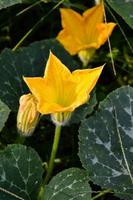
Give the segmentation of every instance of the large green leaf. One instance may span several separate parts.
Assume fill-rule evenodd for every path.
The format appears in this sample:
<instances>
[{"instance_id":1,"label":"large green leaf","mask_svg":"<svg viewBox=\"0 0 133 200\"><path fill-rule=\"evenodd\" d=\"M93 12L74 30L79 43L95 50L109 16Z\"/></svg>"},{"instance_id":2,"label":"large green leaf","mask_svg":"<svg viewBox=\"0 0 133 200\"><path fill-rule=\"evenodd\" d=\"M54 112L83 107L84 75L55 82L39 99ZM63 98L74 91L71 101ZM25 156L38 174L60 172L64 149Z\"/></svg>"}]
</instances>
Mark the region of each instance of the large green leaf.
<instances>
[{"instance_id":1,"label":"large green leaf","mask_svg":"<svg viewBox=\"0 0 133 200\"><path fill-rule=\"evenodd\" d=\"M0 199L5 200L11 199L16 200L16 199L27 200L32 200L36 199L36 195L40 186L42 179L42 175L43 171L42 167L42 163L39 157L35 151L22 145L9 145L5 150L0 152Z\"/></svg>"},{"instance_id":2,"label":"large green leaf","mask_svg":"<svg viewBox=\"0 0 133 200\"><path fill-rule=\"evenodd\" d=\"M10 111L10 110L7 105L0 100L0 131L3 129L4 125L8 118Z\"/></svg>"},{"instance_id":3,"label":"large green leaf","mask_svg":"<svg viewBox=\"0 0 133 200\"><path fill-rule=\"evenodd\" d=\"M22 0L0 0L0 9L6 8L13 5L17 4L22 3Z\"/></svg>"},{"instance_id":4,"label":"large green leaf","mask_svg":"<svg viewBox=\"0 0 133 200\"><path fill-rule=\"evenodd\" d=\"M8 105L10 109L15 110L19 109L18 108L19 97L23 94L27 92L28 92L26 85L23 80L21 76L43 76L45 64L46 64L50 50L67 66L72 70L73 69L77 67L77 63L74 62L72 58L56 40L52 39L48 40L45 40L33 43L28 47L21 48L14 52L13 53L10 49L6 49L1 53L0 58L0 64L1 68L0 73L0 92L2 101L3 101Z\"/></svg>"},{"instance_id":5,"label":"large green leaf","mask_svg":"<svg viewBox=\"0 0 133 200\"><path fill-rule=\"evenodd\" d=\"M35 3L37 0L0 0L0 10L14 5L13 5L20 4L20 3L26 3L29 4L29 3ZM38 1L39 1L39 0ZM45 2L44 2L45 3Z\"/></svg>"},{"instance_id":6,"label":"large green leaf","mask_svg":"<svg viewBox=\"0 0 133 200\"><path fill-rule=\"evenodd\" d=\"M131 28L133 28L133 0L106 0L113 9L126 21L128 25L130 25Z\"/></svg>"},{"instance_id":7,"label":"large green leaf","mask_svg":"<svg viewBox=\"0 0 133 200\"><path fill-rule=\"evenodd\" d=\"M99 109L96 114L88 119L85 119L82 123L79 131L80 135L79 140L80 138L79 147L80 145L79 154L80 158L84 168L88 171L91 178L94 182L104 187L110 188L115 191L118 196L123 198L127 200L133 200L133 87L126 86L118 89L109 94L105 100L99 104Z\"/></svg>"},{"instance_id":8,"label":"large green leaf","mask_svg":"<svg viewBox=\"0 0 133 200\"><path fill-rule=\"evenodd\" d=\"M39 2L41 0L0 0L0 10L4 8L5 8L18 4L23 3L28 4L32 4L37 2L38 1ZM41 1L45 3L52 2L58 3L56 2L58 1L50 0L44 1L46 0L42 1L44 0Z\"/></svg>"},{"instance_id":9,"label":"large green leaf","mask_svg":"<svg viewBox=\"0 0 133 200\"><path fill-rule=\"evenodd\" d=\"M65 170L54 177L46 187L46 189L45 194L43 200L82 200L90 200L91 198L91 189L88 183L88 177L85 171L77 168L71 168L66 170Z\"/></svg>"}]
</instances>

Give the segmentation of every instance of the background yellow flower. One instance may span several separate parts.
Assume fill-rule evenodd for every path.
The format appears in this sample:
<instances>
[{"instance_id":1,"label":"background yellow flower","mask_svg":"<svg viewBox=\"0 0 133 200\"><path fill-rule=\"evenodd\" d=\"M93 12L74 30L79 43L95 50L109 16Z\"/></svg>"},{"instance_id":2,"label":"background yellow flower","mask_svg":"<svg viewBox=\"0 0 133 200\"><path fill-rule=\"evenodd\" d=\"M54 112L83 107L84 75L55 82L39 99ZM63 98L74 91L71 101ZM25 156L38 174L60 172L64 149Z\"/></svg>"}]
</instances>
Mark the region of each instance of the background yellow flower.
<instances>
[{"instance_id":1,"label":"background yellow flower","mask_svg":"<svg viewBox=\"0 0 133 200\"><path fill-rule=\"evenodd\" d=\"M71 55L74 55L79 53L79 57L84 59L90 59L93 54L94 54L95 50L105 43L107 39L111 34L116 24L114 23L104 23L103 20L104 11L103 4L102 4L95 6L87 10L81 15L75 11L71 9L68 9L64 8L60 9L61 15L61 19L63 30L60 31L57 37L57 39ZM88 52L84 52L84 50L86 51Z\"/></svg>"},{"instance_id":2,"label":"background yellow flower","mask_svg":"<svg viewBox=\"0 0 133 200\"><path fill-rule=\"evenodd\" d=\"M64 8L60 9L63 30L58 34L57 38L69 52L72 56L76 54L81 50L87 49L90 48L98 48L103 44L104 44L107 39L112 32L116 24L114 23L103 23L103 21L104 9L102 4L95 6L94 7L87 10L81 15L75 11L71 9L66 9Z\"/></svg>"}]
</instances>

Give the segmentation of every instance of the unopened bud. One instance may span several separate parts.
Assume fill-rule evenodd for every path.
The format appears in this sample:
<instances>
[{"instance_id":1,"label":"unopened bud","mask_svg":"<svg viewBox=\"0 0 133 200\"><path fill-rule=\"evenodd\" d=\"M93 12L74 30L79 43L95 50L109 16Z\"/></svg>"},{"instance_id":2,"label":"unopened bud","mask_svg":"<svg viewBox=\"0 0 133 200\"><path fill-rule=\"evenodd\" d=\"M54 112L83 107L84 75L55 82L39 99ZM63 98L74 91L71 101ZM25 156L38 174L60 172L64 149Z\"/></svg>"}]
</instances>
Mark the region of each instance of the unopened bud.
<instances>
[{"instance_id":1,"label":"unopened bud","mask_svg":"<svg viewBox=\"0 0 133 200\"><path fill-rule=\"evenodd\" d=\"M84 67L88 67L87 66L89 62L93 56L96 50L94 49L96 48L90 48L87 50L81 50L78 54L79 57L82 62Z\"/></svg>"},{"instance_id":2,"label":"unopened bud","mask_svg":"<svg viewBox=\"0 0 133 200\"><path fill-rule=\"evenodd\" d=\"M22 95L20 98L19 104L20 102L20 104L17 117L17 127L18 131L21 135L26 137L27 136L31 136L34 131L39 120L40 113L37 110L37 102L35 98L32 94L28 93L30 94Z\"/></svg>"},{"instance_id":3,"label":"unopened bud","mask_svg":"<svg viewBox=\"0 0 133 200\"><path fill-rule=\"evenodd\" d=\"M57 112L59 113L55 113L51 114L51 118L54 124L60 126L65 126L67 124L71 117L71 112Z\"/></svg>"}]
</instances>

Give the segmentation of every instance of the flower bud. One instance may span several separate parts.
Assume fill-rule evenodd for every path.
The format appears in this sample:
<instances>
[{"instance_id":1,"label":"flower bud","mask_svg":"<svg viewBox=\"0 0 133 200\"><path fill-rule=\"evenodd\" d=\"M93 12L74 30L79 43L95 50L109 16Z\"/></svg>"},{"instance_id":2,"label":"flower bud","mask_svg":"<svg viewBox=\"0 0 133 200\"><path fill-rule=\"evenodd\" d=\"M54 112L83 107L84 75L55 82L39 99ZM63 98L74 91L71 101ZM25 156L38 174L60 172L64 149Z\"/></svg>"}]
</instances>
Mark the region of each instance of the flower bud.
<instances>
[{"instance_id":1,"label":"flower bud","mask_svg":"<svg viewBox=\"0 0 133 200\"><path fill-rule=\"evenodd\" d=\"M19 102L20 104L17 117L17 127L18 131L21 135L26 137L32 135L32 134L34 131L39 120L40 113L37 110L37 101L33 95L29 93L30 94L22 95Z\"/></svg>"},{"instance_id":2,"label":"flower bud","mask_svg":"<svg viewBox=\"0 0 133 200\"><path fill-rule=\"evenodd\" d=\"M103 3L103 0L95 0L95 5L99 5L99 4Z\"/></svg>"},{"instance_id":3,"label":"flower bud","mask_svg":"<svg viewBox=\"0 0 133 200\"><path fill-rule=\"evenodd\" d=\"M71 117L71 112L57 112L59 113L55 113L51 114L51 118L54 124L60 126L65 126L67 124Z\"/></svg>"},{"instance_id":4,"label":"flower bud","mask_svg":"<svg viewBox=\"0 0 133 200\"><path fill-rule=\"evenodd\" d=\"M90 61L94 54L96 50L93 48L91 48L87 50L81 50L78 54L79 57L82 62L84 67L87 67L89 61Z\"/></svg>"}]
</instances>

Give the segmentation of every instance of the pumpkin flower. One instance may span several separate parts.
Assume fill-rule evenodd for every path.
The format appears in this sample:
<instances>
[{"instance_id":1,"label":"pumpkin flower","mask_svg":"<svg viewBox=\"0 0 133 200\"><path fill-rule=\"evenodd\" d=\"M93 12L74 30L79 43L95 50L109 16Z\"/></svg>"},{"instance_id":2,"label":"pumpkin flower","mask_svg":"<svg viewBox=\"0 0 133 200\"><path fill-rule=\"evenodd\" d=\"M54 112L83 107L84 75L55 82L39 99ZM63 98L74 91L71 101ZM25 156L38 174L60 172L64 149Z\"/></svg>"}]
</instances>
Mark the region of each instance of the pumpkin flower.
<instances>
[{"instance_id":1,"label":"pumpkin flower","mask_svg":"<svg viewBox=\"0 0 133 200\"><path fill-rule=\"evenodd\" d=\"M60 9L61 15L61 21L63 29L58 33L57 39L71 55L76 55L77 53L83 64L85 67L88 63L88 62L95 52L95 50L105 43L108 38L111 34L116 24L114 23L105 23L103 22L104 10L103 4L102 4L95 6L87 10L81 15L75 11L71 9L62 8Z\"/></svg>"},{"instance_id":2,"label":"pumpkin flower","mask_svg":"<svg viewBox=\"0 0 133 200\"><path fill-rule=\"evenodd\" d=\"M35 98L32 94L29 93L21 96L19 102L20 104L17 117L17 127L19 134L26 137L32 135L32 134L34 131L39 120L40 113L37 110L37 102Z\"/></svg>"},{"instance_id":3,"label":"pumpkin flower","mask_svg":"<svg viewBox=\"0 0 133 200\"><path fill-rule=\"evenodd\" d=\"M51 114L53 120L55 124L60 125L65 125L66 123L70 118L71 114L76 108L85 103L88 101L90 93L96 84L97 81L102 71L103 67L103 66L98 67L93 69L77 70L76 70L71 73L67 67L55 56L50 52L50 53L46 66L44 74L44 77L36 77L30 78L24 77L24 80L28 86L33 95L36 97L37 101L37 110L42 114Z\"/></svg>"}]
</instances>

